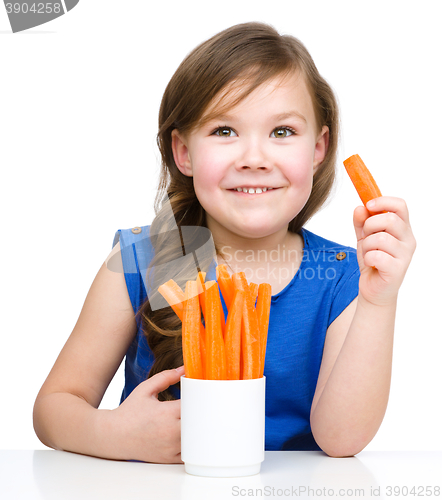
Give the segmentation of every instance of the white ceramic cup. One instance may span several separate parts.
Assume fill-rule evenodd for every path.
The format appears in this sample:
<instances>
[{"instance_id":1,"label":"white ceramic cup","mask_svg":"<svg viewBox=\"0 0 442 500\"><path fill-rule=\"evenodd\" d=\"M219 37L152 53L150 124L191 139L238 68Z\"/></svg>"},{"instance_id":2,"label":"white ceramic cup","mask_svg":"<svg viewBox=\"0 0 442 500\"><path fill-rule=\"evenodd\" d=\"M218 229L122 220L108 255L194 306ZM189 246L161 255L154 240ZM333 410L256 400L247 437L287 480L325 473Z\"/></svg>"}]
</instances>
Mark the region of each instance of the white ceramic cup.
<instances>
[{"instance_id":1,"label":"white ceramic cup","mask_svg":"<svg viewBox=\"0 0 442 500\"><path fill-rule=\"evenodd\" d=\"M264 456L265 430L265 377L247 380L202 380L188 378L181 376L181 458L185 464L185 471L193 475L213 477L230 477L247 476L259 473Z\"/></svg>"}]
</instances>

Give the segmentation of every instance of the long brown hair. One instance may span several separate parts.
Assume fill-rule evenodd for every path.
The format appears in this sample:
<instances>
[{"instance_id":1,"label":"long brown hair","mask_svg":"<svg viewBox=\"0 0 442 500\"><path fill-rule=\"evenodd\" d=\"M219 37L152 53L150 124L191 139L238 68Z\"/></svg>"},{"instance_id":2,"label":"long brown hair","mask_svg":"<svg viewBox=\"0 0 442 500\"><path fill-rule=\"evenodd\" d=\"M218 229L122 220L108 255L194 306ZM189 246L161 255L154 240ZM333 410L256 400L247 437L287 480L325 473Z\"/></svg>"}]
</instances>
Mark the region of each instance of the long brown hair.
<instances>
[{"instance_id":1,"label":"long brown hair","mask_svg":"<svg viewBox=\"0 0 442 500\"><path fill-rule=\"evenodd\" d=\"M155 205L156 216L150 230L162 236L154 241L155 256L150 267L167 262L182 254L182 248L167 228L186 226L206 226L205 213L195 194L192 178L181 173L175 163L172 150L172 132L175 128L184 135L201 125L204 113L216 97L216 112L224 112L223 106L233 107L263 83L277 76L287 76L297 71L305 78L312 100L319 132L325 124L329 130L328 148L324 159L314 176L311 195L301 211L289 224L288 229L296 234L323 204L331 191L335 176L335 167L339 128L338 108L334 93L326 81L322 78L305 46L293 36L280 34L271 26L261 23L246 23L231 27L217 34L194 49L182 62L166 87L160 107L157 141L161 153L162 165ZM153 311L148 299L139 310L145 335L155 358L148 377L163 370L180 366L183 362L181 344L181 323L170 307ZM222 93L233 85L235 98L223 105ZM160 399L172 399L168 389L159 395ZM165 206L173 209L173 215Z\"/></svg>"}]
</instances>

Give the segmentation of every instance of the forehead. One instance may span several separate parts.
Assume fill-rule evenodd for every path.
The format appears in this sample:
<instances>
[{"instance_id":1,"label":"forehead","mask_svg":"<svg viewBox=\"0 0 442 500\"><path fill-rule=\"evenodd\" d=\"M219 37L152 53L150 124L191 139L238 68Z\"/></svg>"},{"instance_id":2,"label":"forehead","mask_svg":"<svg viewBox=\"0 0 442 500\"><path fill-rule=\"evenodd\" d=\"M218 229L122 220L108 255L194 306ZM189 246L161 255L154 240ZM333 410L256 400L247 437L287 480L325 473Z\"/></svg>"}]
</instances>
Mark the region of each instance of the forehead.
<instances>
[{"instance_id":1,"label":"forehead","mask_svg":"<svg viewBox=\"0 0 442 500\"><path fill-rule=\"evenodd\" d=\"M276 76L264 82L249 93L246 79L236 80L230 83L214 97L204 112L201 120L201 124L214 120L221 116L232 113L245 111L246 109L255 108L265 109L266 105L272 107L277 106L278 110L272 109L272 112L284 113L286 107L296 111L313 121L315 116L313 102L304 76L300 71L283 76Z\"/></svg>"}]
</instances>

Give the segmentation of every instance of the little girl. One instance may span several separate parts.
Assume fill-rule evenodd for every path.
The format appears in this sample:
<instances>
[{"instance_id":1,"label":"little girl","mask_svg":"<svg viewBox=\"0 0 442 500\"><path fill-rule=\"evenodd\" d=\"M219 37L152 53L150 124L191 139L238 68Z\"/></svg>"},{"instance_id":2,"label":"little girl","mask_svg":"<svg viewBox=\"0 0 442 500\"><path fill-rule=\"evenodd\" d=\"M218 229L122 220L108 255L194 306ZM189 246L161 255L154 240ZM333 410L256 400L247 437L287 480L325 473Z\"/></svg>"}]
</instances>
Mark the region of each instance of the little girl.
<instances>
[{"instance_id":1,"label":"little girl","mask_svg":"<svg viewBox=\"0 0 442 500\"><path fill-rule=\"evenodd\" d=\"M230 27L200 45L185 58L167 86L160 108L158 142L162 157L162 170L156 202L156 216L150 226L117 231L112 251L95 278L74 329L38 395L34 409L34 426L39 439L50 447L111 459L130 459L161 463L180 463L180 407L178 381L182 374L181 323L170 307L153 307L156 290L150 286L150 275L183 258L182 231L187 227L207 228L212 236L218 264L225 263L231 272L245 271L249 281L272 284L272 302L265 367L266 385L266 450L321 450L333 457L351 456L361 451L377 433L387 406L391 373L394 323L398 291L415 248L406 205L402 199L384 196L354 210L357 250L321 238L303 227L328 197L334 180L338 137L338 108L331 88L319 74L307 50L295 37L279 35L272 27L255 22ZM97 410L102 397L125 356L126 380L120 406L113 410ZM194 279L195 264L184 258L180 280Z\"/></svg>"}]
</instances>

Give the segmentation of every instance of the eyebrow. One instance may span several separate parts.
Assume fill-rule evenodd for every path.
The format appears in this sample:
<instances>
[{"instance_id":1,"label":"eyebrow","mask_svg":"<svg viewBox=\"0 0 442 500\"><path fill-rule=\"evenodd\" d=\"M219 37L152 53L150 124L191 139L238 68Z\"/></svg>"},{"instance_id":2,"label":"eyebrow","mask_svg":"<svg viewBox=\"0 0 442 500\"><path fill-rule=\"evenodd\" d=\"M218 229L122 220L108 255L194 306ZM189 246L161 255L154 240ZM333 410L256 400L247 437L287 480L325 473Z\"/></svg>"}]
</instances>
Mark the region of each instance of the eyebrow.
<instances>
[{"instance_id":1,"label":"eyebrow","mask_svg":"<svg viewBox=\"0 0 442 500\"><path fill-rule=\"evenodd\" d=\"M307 124L307 119L300 113L294 110L274 115L269 118L273 121L279 121L284 120L290 118L297 118L301 120ZM208 119L211 121L215 120L228 122L236 120L234 116L226 114L218 114L220 115L215 115L211 118Z\"/></svg>"},{"instance_id":2,"label":"eyebrow","mask_svg":"<svg viewBox=\"0 0 442 500\"><path fill-rule=\"evenodd\" d=\"M276 120L283 120L289 118L294 118L292 117L298 118L307 123L307 121L305 117L300 113L294 110L290 111L276 115L275 114L272 118Z\"/></svg>"}]
</instances>

